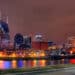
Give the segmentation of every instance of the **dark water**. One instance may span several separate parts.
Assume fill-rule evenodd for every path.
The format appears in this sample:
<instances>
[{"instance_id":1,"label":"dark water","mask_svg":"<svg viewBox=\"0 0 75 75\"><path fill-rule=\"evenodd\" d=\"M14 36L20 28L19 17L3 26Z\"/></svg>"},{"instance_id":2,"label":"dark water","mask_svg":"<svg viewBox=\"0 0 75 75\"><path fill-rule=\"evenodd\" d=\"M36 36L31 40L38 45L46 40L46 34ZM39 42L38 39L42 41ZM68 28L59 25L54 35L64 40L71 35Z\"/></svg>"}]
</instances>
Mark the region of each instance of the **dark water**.
<instances>
[{"instance_id":1,"label":"dark water","mask_svg":"<svg viewBox=\"0 0 75 75\"><path fill-rule=\"evenodd\" d=\"M69 59L71 60L67 59L63 59L59 60L17 60L19 61L15 60L10 61L0 60L0 69L5 69L18 68L23 68L21 67L27 68L38 67L42 67L50 65L60 64L64 64L73 63L74 64L75 63L75 59Z\"/></svg>"}]
</instances>

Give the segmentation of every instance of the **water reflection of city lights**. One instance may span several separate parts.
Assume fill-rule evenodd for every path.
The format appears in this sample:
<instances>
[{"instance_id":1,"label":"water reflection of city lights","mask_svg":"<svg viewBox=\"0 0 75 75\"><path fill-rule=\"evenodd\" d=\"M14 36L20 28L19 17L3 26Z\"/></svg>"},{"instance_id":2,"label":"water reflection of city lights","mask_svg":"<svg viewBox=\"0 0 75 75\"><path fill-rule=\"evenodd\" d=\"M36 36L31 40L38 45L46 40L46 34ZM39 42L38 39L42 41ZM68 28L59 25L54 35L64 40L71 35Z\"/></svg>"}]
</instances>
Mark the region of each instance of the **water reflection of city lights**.
<instances>
[{"instance_id":1,"label":"water reflection of city lights","mask_svg":"<svg viewBox=\"0 0 75 75\"><path fill-rule=\"evenodd\" d=\"M70 63L73 64L75 64L75 59L70 59Z\"/></svg>"},{"instance_id":2,"label":"water reflection of city lights","mask_svg":"<svg viewBox=\"0 0 75 75\"><path fill-rule=\"evenodd\" d=\"M7 61L5 62L4 63L4 67L6 67L6 69L10 69L11 65L11 62Z\"/></svg>"},{"instance_id":3,"label":"water reflection of city lights","mask_svg":"<svg viewBox=\"0 0 75 75\"><path fill-rule=\"evenodd\" d=\"M2 60L0 60L0 69L4 69L4 61Z\"/></svg>"},{"instance_id":4,"label":"water reflection of city lights","mask_svg":"<svg viewBox=\"0 0 75 75\"><path fill-rule=\"evenodd\" d=\"M61 64L63 64L65 60L66 59L61 59Z\"/></svg>"},{"instance_id":5,"label":"water reflection of city lights","mask_svg":"<svg viewBox=\"0 0 75 75\"><path fill-rule=\"evenodd\" d=\"M31 63L32 67L36 67L37 65L37 60L33 60Z\"/></svg>"},{"instance_id":6,"label":"water reflection of city lights","mask_svg":"<svg viewBox=\"0 0 75 75\"><path fill-rule=\"evenodd\" d=\"M17 63L18 61L17 65L20 67L18 68L22 68L24 65L22 60L18 60Z\"/></svg>"},{"instance_id":7,"label":"water reflection of city lights","mask_svg":"<svg viewBox=\"0 0 75 75\"><path fill-rule=\"evenodd\" d=\"M28 66L26 64L26 60L23 61L24 67Z\"/></svg>"},{"instance_id":8,"label":"water reflection of city lights","mask_svg":"<svg viewBox=\"0 0 75 75\"><path fill-rule=\"evenodd\" d=\"M17 68L17 61L16 60L12 60L12 68Z\"/></svg>"},{"instance_id":9,"label":"water reflection of city lights","mask_svg":"<svg viewBox=\"0 0 75 75\"><path fill-rule=\"evenodd\" d=\"M3 60L0 60L0 64L4 63L3 62Z\"/></svg>"},{"instance_id":10,"label":"water reflection of city lights","mask_svg":"<svg viewBox=\"0 0 75 75\"><path fill-rule=\"evenodd\" d=\"M43 67L46 66L46 60L39 60L39 65Z\"/></svg>"}]
</instances>

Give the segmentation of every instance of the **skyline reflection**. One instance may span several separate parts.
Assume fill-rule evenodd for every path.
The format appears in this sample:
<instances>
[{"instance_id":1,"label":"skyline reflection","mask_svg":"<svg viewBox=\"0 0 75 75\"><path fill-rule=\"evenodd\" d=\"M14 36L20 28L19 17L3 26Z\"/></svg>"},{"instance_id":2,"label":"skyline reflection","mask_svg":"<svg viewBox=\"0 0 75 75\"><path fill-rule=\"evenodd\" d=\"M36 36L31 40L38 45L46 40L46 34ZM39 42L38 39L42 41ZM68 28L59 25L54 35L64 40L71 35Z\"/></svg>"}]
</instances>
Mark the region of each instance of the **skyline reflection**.
<instances>
[{"instance_id":1,"label":"skyline reflection","mask_svg":"<svg viewBox=\"0 0 75 75\"><path fill-rule=\"evenodd\" d=\"M17 60L19 61L15 60L10 61L0 60L0 69L9 69L22 68L26 68L39 67L44 67L50 65L62 64L66 64L70 63L75 64L75 59L69 59L71 60L65 59L61 59L63 60Z\"/></svg>"}]
</instances>

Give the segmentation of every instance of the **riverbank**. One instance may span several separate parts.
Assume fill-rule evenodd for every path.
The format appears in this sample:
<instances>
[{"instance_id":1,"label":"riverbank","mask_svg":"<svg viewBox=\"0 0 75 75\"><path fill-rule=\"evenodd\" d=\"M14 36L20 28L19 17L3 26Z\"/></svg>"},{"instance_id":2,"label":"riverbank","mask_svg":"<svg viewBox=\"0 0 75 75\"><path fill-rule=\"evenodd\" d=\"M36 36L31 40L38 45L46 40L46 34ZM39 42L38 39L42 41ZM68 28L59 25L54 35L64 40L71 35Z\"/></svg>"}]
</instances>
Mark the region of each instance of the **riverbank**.
<instances>
[{"instance_id":1,"label":"riverbank","mask_svg":"<svg viewBox=\"0 0 75 75\"><path fill-rule=\"evenodd\" d=\"M40 58L36 57L32 58L33 57L0 57L0 60L36 60L34 59L39 60L45 59L48 60L49 59L50 61L50 58L42 57L38 57Z\"/></svg>"},{"instance_id":2,"label":"riverbank","mask_svg":"<svg viewBox=\"0 0 75 75\"><path fill-rule=\"evenodd\" d=\"M0 75L4 75L13 74L13 75L17 73L31 73L31 72L35 73L36 71L36 73L49 71L57 70L60 69L58 70L65 68L74 67L75 65L75 64L60 64L58 65L49 66L43 67L39 67L35 68L37 67L31 68L25 68L13 69L1 70L0 71Z\"/></svg>"},{"instance_id":3,"label":"riverbank","mask_svg":"<svg viewBox=\"0 0 75 75\"><path fill-rule=\"evenodd\" d=\"M37 57L0 57L0 60L35 60L33 59L40 60L44 59L47 60L51 60L49 59L54 60L67 59L75 58L75 55L66 55L62 56L56 55L51 55L53 56L49 56Z\"/></svg>"}]
</instances>

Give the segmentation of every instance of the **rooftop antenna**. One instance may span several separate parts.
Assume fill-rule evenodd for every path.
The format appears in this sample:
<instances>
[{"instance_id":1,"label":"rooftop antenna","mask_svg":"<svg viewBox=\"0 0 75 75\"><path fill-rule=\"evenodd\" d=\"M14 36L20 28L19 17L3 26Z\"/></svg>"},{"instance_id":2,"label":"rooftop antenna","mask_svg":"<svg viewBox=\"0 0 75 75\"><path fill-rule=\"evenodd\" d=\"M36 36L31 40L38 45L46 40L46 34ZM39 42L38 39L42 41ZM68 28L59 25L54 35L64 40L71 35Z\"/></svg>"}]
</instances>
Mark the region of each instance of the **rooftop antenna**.
<instances>
[{"instance_id":1,"label":"rooftop antenna","mask_svg":"<svg viewBox=\"0 0 75 75\"><path fill-rule=\"evenodd\" d=\"M0 10L0 22L2 19L2 12Z\"/></svg>"},{"instance_id":2,"label":"rooftop antenna","mask_svg":"<svg viewBox=\"0 0 75 75\"><path fill-rule=\"evenodd\" d=\"M8 15L6 18L6 22L8 25Z\"/></svg>"}]
</instances>

